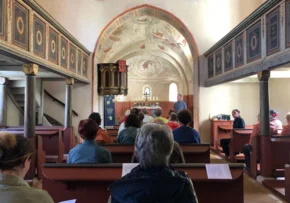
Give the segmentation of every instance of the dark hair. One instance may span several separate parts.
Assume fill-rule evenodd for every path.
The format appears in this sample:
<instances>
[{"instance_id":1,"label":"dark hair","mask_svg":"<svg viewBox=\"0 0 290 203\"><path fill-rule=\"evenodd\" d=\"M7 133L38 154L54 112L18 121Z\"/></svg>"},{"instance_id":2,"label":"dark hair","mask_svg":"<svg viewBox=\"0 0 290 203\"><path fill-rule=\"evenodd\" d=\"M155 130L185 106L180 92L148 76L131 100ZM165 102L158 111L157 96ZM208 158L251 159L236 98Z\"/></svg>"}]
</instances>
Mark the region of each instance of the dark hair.
<instances>
[{"instance_id":1,"label":"dark hair","mask_svg":"<svg viewBox=\"0 0 290 203\"><path fill-rule=\"evenodd\" d=\"M239 113L240 115L240 111L237 109L233 109L232 112L235 111Z\"/></svg>"},{"instance_id":2,"label":"dark hair","mask_svg":"<svg viewBox=\"0 0 290 203\"><path fill-rule=\"evenodd\" d=\"M170 117L171 113L176 112L172 109L170 109L168 114Z\"/></svg>"},{"instance_id":3,"label":"dark hair","mask_svg":"<svg viewBox=\"0 0 290 203\"><path fill-rule=\"evenodd\" d=\"M161 108L157 108L155 112L155 115L158 117L162 115L162 109Z\"/></svg>"},{"instance_id":4,"label":"dark hair","mask_svg":"<svg viewBox=\"0 0 290 203\"><path fill-rule=\"evenodd\" d=\"M143 114L148 114L148 110L145 108L142 109Z\"/></svg>"},{"instance_id":5,"label":"dark hair","mask_svg":"<svg viewBox=\"0 0 290 203\"><path fill-rule=\"evenodd\" d=\"M183 124L183 125L187 125L191 122L192 118L191 113L187 110L180 110L177 115L179 122Z\"/></svg>"},{"instance_id":6,"label":"dark hair","mask_svg":"<svg viewBox=\"0 0 290 203\"><path fill-rule=\"evenodd\" d=\"M10 170L18 166L20 166L24 165L25 161L29 156L30 159L33 154L34 154L34 150L32 146L26 138L20 135L15 135L11 134L8 132L0 132L0 170Z\"/></svg>"},{"instance_id":7,"label":"dark hair","mask_svg":"<svg viewBox=\"0 0 290 203\"><path fill-rule=\"evenodd\" d=\"M176 113L172 112L170 115L170 120L173 121L177 121L177 117Z\"/></svg>"},{"instance_id":8,"label":"dark hair","mask_svg":"<svg viewBox=\"0 0 290 203\"><path fill-rule=\"evenodd\" d=\"M141 123L143 121L144 117L144 113L143 112L139 112L138 116Z\"/></svg>"},{"instance_id":9,"label":"dark hair","mask_svg":"<svg viewBox=\"0 0 290 203\"><path fill-rule=\"evenodd\" d=\"M133 114L138 115L139 111L139 109L137 108L133 108L130 110L130 114Z\"/></svg>"},{"instance_id":10,"label":"dark hair","mask_svg":"<svg viewBox=\"0 0 290 203\"><path fill-rule=\"evenodd\" d=\"M127 118L125 122L125 126L126 128L130 127L134 127L139 128L140 126L140 121L138 117L136 117L138 116L134 114L130 114Z\"/></svg>"},{"instance_id":11,"label":"dark hair","mask_svg":"<svg viewBox=\"0 0 290 203\"><path fill-rule=\"evenodd\" d=\"M89 119L90 119L94 120L99 126L101 123L101 117L99 113L95 112L94 112L90 114Z\"/></svg>"},{"instance_id":12,"label":"dark hair","mask_svg":"<svg viewBox=\"0 0 290 203\"><path fill-rule=\"evenodd\" d=\"M96 138L96 134L98 130L99 127L97 123L92 119L84 119L86 120L81 120L78 126L78 131L81 137L82 138L86 140L94 140Z\"/></svg>"}]
</instances>

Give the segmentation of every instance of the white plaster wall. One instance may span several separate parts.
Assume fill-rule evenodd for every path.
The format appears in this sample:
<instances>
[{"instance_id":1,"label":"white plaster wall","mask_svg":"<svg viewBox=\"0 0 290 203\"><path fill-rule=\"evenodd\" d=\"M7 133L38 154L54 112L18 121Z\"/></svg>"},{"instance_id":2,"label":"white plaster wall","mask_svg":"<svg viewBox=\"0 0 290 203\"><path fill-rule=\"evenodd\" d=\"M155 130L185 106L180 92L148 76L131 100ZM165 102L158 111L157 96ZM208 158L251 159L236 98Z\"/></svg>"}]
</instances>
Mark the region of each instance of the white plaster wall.
<instances>
[{"instance_id":1,"label":"white plaster wall","mask_svg":"<svg viewBox=\"0 0 290 203\"><path fill-rule=\"evenodd\" d=\"M46 10L72 34L91 51L93 51L99 34L106 25L116 16L128 9L144 4L149 4L166 10L177 16L189 29L192 33L197 43L200 54L204 53L211 46L221 38L262 3L264 1L258 0L174 0L160 0L106 0L102 1L90 0L35 0Z\"/></svg>"},{"instance_id":2,"label":"white plaster wall","mask_svg":"<svg viewBox=\"0 0 290 203\"><path fill-rule=\"evenodd\" d=\"M24 125L23 119L24 117L25 116L21 114L17 107L16 107L8 95L7 100L7 125L10 126L15 126Z\"/></svg>"},{"instance_id":3,"label":"white plaster wall","mask_svg":"<svg viewBox=\"0 0 290 203\"><path fill-rule=\"evenodd\" d=\"M279 114L279 119L283 122L281 123L285 124L285 116L289 111L290 113L290 91L289 93L290 85L290 78L282 78L277 79L270 79L269 84L269 94L270 108L277 110Z\"/></svg>"}]
</instances>

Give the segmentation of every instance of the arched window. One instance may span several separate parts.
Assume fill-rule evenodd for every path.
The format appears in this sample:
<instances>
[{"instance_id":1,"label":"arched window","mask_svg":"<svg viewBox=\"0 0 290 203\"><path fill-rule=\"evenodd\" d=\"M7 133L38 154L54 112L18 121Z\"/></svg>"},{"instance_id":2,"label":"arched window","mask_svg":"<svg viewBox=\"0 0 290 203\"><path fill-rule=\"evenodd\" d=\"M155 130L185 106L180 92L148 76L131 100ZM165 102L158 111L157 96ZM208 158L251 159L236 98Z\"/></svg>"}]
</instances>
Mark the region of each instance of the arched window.
<instances>
[{"instance_id":1,"label":"arched window","mask_svg":"<svg viewBox=\"0 0 290 203\"><path fill-rule=\"evenodd\" d=\"M149 87L146 87L144 90L144 95L146 95L150 97L151 95L151 91Z\"/></svg>"},{"instance_id":2,"label":"arched window","mask_svg":"<svg viewBox=\"0 0 290 203\"><path fill-rule=\"evenodd\" d=\"M177 100L177 93L178 95L177 85L175 83L171 83L169 87L169 101L174 102L178 101Z\"/></svg>"}]
</instances>

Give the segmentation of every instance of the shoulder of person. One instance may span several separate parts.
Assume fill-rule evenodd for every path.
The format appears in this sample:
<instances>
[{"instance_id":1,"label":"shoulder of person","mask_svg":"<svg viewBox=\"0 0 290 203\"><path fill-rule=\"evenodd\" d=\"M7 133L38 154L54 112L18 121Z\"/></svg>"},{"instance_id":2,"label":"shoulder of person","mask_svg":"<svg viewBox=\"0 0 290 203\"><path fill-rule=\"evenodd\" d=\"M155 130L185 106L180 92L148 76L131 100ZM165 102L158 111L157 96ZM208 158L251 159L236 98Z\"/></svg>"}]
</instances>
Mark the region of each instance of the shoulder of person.
<instances>
[{"instance_id":1,"label":"shoulder of person","mask_svg":"<svg viewBox=\"0 0 290 203\"><path fill-rule=\"evenodd\" d=\"M33 193L33 197L37 200L42 203L54 203L54 202L51 197L48 193L47 191L40 189L32 188L30 187L29 189L31 193L30 192L31 196ZM27 195L29 195L28 193Z\"/></svg>"}]
</instances>

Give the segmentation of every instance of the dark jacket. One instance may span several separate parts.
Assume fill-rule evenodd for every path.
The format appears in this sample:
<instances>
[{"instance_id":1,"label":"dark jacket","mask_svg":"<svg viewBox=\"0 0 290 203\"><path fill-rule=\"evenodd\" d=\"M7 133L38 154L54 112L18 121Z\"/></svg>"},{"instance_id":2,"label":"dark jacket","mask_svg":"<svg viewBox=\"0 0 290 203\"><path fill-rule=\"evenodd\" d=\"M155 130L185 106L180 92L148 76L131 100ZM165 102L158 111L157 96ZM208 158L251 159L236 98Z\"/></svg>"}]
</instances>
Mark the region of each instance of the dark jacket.
<instances>
[{"instance_id":1,"label":"dark jacket","mask_svg":"<svg viewBox=\"0 0 290 203\"><path fill-rule=\"evenodd\" d=\"M233 124L233 128L245 128L245 124L244 120L240 117L236 117L238 118L235 118Z\"/></svg>"},{"instance_id":2,"label":"dark jacket","mask_svg":"<svg viewBox=\"0 0 290 203\"><path fill-rule=\"evenodd\" d=\"M175 203L196 203L197 199L193 188L190 181L187 176L184 172L176 172L167 167L156 168L150 169L143 169L139 166L137 166L128 174L119 180L115 182L110 186L111 198L111 203Z\"/></svg>"}]
</instances>

